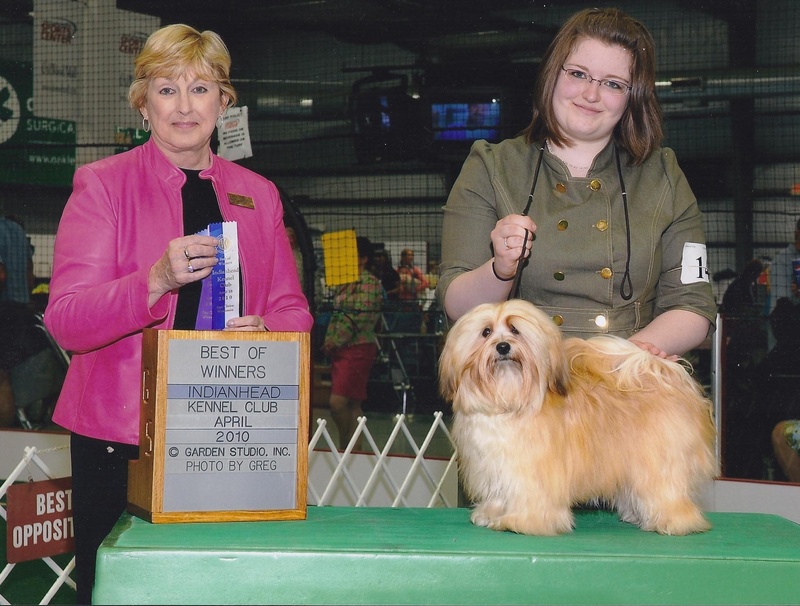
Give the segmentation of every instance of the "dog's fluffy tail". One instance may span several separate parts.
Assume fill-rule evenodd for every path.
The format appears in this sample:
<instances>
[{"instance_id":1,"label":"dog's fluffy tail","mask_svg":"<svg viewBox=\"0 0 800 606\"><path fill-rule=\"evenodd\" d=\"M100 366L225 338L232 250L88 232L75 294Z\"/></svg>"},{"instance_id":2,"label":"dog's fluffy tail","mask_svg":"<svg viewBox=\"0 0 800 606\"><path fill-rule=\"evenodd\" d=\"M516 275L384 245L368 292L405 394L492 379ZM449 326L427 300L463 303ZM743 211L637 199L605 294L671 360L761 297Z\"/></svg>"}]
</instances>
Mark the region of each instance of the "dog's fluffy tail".
<instances>
[{"instance_id":1,"label":"dog's fluffy tail","mask_svg":"<svg viewBox=\"0 0 800 606\"><path fill-rule=\"evenodd\" d=\"M687 389L703 396L702 388L692 375L691 365L686 360L673 361L657 357L623 338L609 335L602 335L585 340L575 339L567 339L567 349L570 368L573 373L613 373L616 377L616 387L622 391L666 389L673 388L679 390Z\"/></svg>"}]
</instances>

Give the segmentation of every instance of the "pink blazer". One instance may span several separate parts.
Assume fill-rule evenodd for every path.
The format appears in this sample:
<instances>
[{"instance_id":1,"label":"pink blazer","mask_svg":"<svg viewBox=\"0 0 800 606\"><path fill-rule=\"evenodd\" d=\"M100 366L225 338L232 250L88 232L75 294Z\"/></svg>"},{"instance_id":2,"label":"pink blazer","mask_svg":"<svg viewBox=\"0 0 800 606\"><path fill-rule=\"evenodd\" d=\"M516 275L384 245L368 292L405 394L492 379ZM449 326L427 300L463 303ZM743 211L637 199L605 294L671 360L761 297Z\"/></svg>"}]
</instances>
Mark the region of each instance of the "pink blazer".
<instances>
[{"instance_id":1,"label":"pink blazer","mask_svg":"<svg viewBox=\"0 0 800 606\"><path fill-rule=\"evenodd\" d=\"M181 190L186 176L150 141L141 146L82 167L75 172L72 193L65 208L56 234L53 272L44 322L56 341L73 356L52 420L79 435L131 444L139 444L139 425L142 330L147 327L167 330L173 326L178 291L167 294L154 306L148 309L148 272L172 239L183 236ZM309 331L314 323L301 289L291 248L283 224L283 208L274 183L232 162L213 155L211 166L199 175L212 181L224 220L238 223L243 315L261 315L271 331ZM228 193L252 198L255 209L229 203Z\"/></svg>"}]
</instances>

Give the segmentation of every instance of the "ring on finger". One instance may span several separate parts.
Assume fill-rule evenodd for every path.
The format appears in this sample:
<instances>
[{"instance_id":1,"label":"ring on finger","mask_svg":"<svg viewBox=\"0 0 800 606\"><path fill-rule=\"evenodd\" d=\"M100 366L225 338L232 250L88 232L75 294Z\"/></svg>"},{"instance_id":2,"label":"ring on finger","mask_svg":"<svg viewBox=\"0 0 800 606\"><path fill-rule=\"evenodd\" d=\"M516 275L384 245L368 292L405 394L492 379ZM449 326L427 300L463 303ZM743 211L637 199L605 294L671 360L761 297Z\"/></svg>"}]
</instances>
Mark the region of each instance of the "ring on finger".
<instances>
[{"instance_id":1,"label":"ring on finger","mask_svg":"<svg viewBox=\"0 0 800 606\"><path fill-rule=\"evenodd\" d=\"M194 273L195 270L190 261L189 260L187 269L189 273Z\"/></svg>"},{"instance_id":2,"label":"ring on finger","mask_svg":"<svg viewBox=\"0 0 800 606\"><path fill-rule=\"evenodd\" d=\"M510 249L510 247L508 243L508 239L509 238L505 237L503 239L504 244L507 249Z\"/></svg>"},{"instance_id":3,"label":"ring on finger","mask_svg":"<svg viewBox=\"0 0 800 606\"><path fill-rule=\"evenodd\" d=\"M185 256L187 260L190 260L191 258L188 252L188 247L185 247L183 250Z\"/></svg>"}]
</instances>

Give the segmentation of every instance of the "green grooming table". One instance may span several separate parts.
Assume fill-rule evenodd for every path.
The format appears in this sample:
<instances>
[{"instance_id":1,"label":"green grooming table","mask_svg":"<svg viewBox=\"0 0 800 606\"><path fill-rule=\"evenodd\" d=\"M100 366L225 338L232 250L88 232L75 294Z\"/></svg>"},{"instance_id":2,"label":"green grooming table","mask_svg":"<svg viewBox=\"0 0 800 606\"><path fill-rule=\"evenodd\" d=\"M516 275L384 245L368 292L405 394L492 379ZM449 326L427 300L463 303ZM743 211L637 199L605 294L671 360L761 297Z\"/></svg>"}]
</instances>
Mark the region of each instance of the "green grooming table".
<instances>
[{"instance_id":1,"label":"green grooming table","mask_svg":"<svg viewBox=\"0 0 800 606\"><path fill-rule=\"evenodd\" d=\"M180 524L152 524L125 513L99 550L94 604L701 604L796 604L800 602L800 526L781 517L761 514L713 513L708 516L715 527L708 533L683 537L667 537L641 531L604 511L577 511L575 532L557 537L529 537L472 526L467 509L309 507L306 521L286 521Z\"/></svg>"}]
</instances>

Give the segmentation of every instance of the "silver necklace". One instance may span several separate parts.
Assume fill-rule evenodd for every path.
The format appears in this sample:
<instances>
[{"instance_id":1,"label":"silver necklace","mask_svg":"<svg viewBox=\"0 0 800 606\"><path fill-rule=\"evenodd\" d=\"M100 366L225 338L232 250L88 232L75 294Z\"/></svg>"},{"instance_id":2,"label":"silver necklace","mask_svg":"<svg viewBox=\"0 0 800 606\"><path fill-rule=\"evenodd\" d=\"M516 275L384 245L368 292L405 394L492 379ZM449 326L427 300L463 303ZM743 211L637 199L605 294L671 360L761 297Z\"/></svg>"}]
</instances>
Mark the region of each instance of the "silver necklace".
<instances>
[{"instance_id":1,"label":"silver necklace","mask_svg":"<svg viewBox=\"0 0 800 606\"><path fill-rule=\"evenodd\" d=\"M576 171L587 171L591 166L577 166L570 163L565 160L555 153L552 148L548 139L546 142L547 148L549 152L557 157L567 166L572 169Z\"/></svg>"}]
</instances>

